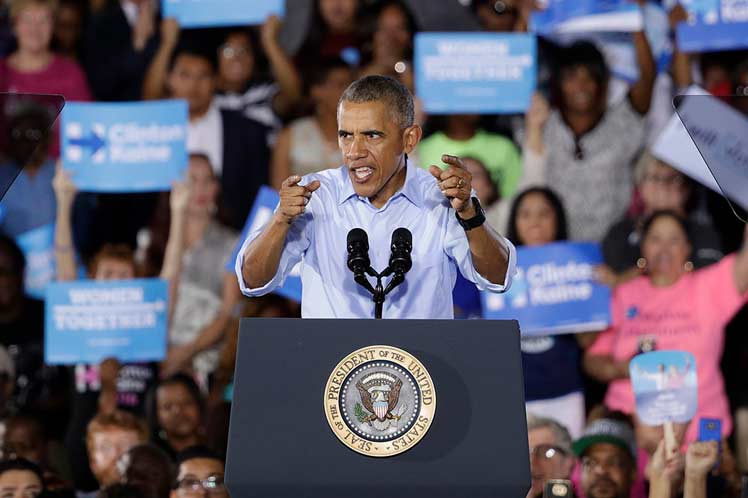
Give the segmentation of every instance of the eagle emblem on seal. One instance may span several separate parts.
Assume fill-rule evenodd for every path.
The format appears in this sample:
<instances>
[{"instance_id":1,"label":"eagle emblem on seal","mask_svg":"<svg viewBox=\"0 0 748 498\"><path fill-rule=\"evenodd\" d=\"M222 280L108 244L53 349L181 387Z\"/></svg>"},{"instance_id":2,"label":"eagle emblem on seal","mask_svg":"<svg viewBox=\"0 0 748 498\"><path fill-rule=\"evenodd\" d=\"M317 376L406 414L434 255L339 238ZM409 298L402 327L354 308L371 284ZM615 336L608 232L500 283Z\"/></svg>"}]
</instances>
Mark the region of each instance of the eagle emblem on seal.
<instances>
[{"instance_id":1,"label":"eagle emblem on seal","mask_svg":"<svg viewBox=\"0 0 748 498\"><path fill-rule=\"evenodd\" d=\"M379 430L386 430L392 423L396 423L407 410L405 403L398 406L400 392L402 385L402 380L394 375L383 372L375 372L366 376L356 383L363 408L357 406L355 412L357 417L360 422L369 424Z\"/></svg>"}]
</instances>

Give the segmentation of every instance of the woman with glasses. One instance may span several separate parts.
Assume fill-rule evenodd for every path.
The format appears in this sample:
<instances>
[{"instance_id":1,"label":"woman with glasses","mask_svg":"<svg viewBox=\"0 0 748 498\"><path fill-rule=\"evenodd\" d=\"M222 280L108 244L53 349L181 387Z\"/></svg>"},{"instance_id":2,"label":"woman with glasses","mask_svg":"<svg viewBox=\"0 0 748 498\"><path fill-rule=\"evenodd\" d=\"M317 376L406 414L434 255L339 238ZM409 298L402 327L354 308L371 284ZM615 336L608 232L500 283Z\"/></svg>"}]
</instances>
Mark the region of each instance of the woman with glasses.
<instances>
[{"instance_id":1,"label":"woman with glasses","mask_svg":"<svg viewBox=\"0 0 748 498\"><path fill-rule=\"evenodd\" d=\"M695 185L690 179L667 164L657 159L648 152L644 152L637 165L638 190L642 211L638 217L626 216L610 228L602 243L603 254L606 265L599 269L599 277L605 283L613 287L618 284L623 283L641 274L642 266L640 245L642 225L646 217L658 210L670 210L682 217L688 219L689 237L692 246L691 263L693 268L698 269L717 262L723 257L722 243L719 235L714 229L706 214L693 210Z\"/></svg>"}]
</instances>

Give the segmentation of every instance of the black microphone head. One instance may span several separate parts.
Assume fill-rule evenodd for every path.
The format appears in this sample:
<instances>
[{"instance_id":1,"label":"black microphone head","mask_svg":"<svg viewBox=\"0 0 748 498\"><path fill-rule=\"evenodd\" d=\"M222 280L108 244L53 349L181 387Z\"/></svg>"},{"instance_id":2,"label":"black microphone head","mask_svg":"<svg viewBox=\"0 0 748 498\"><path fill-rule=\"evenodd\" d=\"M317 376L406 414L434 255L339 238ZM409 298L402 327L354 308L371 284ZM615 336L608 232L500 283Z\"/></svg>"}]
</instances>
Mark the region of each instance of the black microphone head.
<instances>
[{"instance_id":1,"label":"black microphone head","mask_svg":"<svg viewBox=\"0 0 748 498\"><path fill-rule=\"evenodd\" d=\"M401 227L395 230L392 235L392 243L393 247L397 242L403 244L403 249L410 253L412 249L412 233L407 228Z\"/></svg>"},{"instance_id":2,"label":"black microphone head","mask_svg":"<svg viewBox=\"0 0 748 498\"><path fill-rule=\"evenodd\" d=\"M360 228L355 228L350 230L347 236L347 250L348 254L347 265L349 269L355 273L364 273L370 264L368 253L369 248L368 243L368 237L365 231Z\"/></svg>"},{"instance_id":3,"label":"black microphone head","mask_svg":"<svg viewBox=\"0 0 748 498\"><path fill-rule=\"evenodd\" d=\"M412 248L412 234L407 228L401 227L395 230L392 235L391 250L389 265L392 270L399 273L405 273L410 270L412 266L411 254Z\"/></svg>"},{"instance_id":4,"label":"black microphone head","mask_svg":"<svg viewBox=\"0 0 748 498\"><path fill-rule=\"evenodd\" d=\"M359 228L354 228L349 231L347 235L347 242L348 252L350 253L353 247L360 244L363 244L363 248L368 251L369 248L368 243L368 237L366 233L363 229Z\"/></svg>"}]
</instances>

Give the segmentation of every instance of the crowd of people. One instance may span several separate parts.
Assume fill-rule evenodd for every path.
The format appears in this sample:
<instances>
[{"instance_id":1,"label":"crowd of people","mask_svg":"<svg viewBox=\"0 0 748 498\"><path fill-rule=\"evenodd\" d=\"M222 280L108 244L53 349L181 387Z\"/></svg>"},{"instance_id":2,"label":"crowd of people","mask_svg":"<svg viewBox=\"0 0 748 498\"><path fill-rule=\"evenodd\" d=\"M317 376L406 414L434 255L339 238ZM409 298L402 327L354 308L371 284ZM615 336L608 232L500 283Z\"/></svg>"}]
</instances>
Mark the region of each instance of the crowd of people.
<instances>
[{"instance_id":1,"label":"crowd of people","mask_svg":"<svg viewBox=\"0 0 748 498\"><path fill-rule=\"evenodd\" d=\"M224 270L261 185L279 188L286 178L340 166L337 108L340 95L357 77L380 73L397 79L416 95L416 118L426 137L408 159L408 167L441 166L441 154L462 156L490 225L518 246L538 246L563 240L600 242L605 261L595 277L612 289L610 328L598 332L522 338L522 347L532 480L529 497L541 496L548 479L571 479L578 497L739 497L741 473L748 473L748 394L744 304L748 293L748 253L743 226L721 198L655 155L650 147L673 112L669 99L695 84L744 113L745 102L730 96L748 87L748 52L682 53L675 42L669 66L658 70L645 32L632 33L639 78L620 92L601 48L588 40L565 45L538 39L538 90L524 115L427 115L417 98L413 70L414 36L421 28L412 3L401 0L315 0L303 43L293 52L280 43L284 20L272 15L261 26L184 30L175 19L162 17L156 0L0 0L0 92L60 94L68 101L124 102L171 98L188 102L188 173L168 193L108 194L79 191L60 156L59 125L29 159L9 143L0 171L0 180L21 160L23 169L1 202L0 237L0 496L155 497L229 496L223 482L239 318L244 317L299 317L299 304L276 295L244 298L233 271ZM99 364L53 366L44 364L44 303L24 293L25 257L15 240L22 233L53 222L56 281L161 278L168 282L168 353L161 363L122 363L111 357ZM628 362L646 346L693 353L698 371L698 409L692 424L675 425L678 446L665 448L663 428L646 426L637 416ZM534 2L527 0L473 0L460 6L487 32L525 32ZM478 293L459 277L454 290L457 317L474 317ZM723 440L718 444L697 441L697 419L720 418ZM687 16L678 4L668 14L671 30Z\"/></svg>"}]
</instances>

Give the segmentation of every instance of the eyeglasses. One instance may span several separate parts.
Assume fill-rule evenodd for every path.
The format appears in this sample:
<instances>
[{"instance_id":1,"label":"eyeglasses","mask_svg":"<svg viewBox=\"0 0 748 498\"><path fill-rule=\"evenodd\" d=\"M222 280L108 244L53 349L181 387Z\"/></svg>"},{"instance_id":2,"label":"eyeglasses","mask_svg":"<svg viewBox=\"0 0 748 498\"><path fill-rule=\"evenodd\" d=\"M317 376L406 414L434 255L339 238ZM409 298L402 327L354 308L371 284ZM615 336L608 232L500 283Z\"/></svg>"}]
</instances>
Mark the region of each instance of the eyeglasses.
<instances>
[{"instance_id":1,"label":"eyeglasses","mask_svg":"<svg viewBox=\"0 0 748 498\"><path fill-rule=\"evenodd\" d=\"M493 5L493 8L496 14L501 16L506 15L517 15L518 9L512 5L511 5L506 2L501 0L496 0Z\"/></svg>"},{"instance_id":2,"label":"eyeglasses","mask_svg":"<svg viewBox=\"0 0 748 498\"><path fill-rule=\"evenodd\" d=\"M201 495L203 491L207 491L208 493L217 495L225 492L224 477L215 475L202 480L195 478L188 477L177 482L177 491L183 496L192 496Z\"/></svg>"},{"instance_id":3,"label":"eyeglasses","mask_svg":"<svg viewBox=\"0 0 748 498\"><path fill-rule=\"evenodd\" d=\"M614 470L625 470L627 463L624 459L617 457L613 457L602 461L589 457L582 457L582 466L584 471L590 472L599 467L604 471Z\"/></svg>"},{"instance_id":4,"label":"eyeglasses","mask_svg":"<svg viewBox=\"0 0 748 498\"><path fill-rule=\"evenodd\" d=\"M234 58L244 57L249 54L249 50L243 47L236 47L229 45L224 45L220 47L219 52L221 56L229 59Z\"/></svg>"},{"instance_id":5,"label":"eyeglasses","mask_svg":"<svg viewBox=\"0 0 748 498\"><path fill-rule=\"evenodd\" d=\"M664 186L673 187L680 187L685 184L685 180L682 176L678 175L665 175L649 174L645 176L645 180L654 183Z\"/></svg>"},{"instance_id":6,"label":"eyeglasses","mask_svg":"<svg viewBox=\"0 0 748 498\"><path fill-rule=\"evenodd\" d=\"M563 457L567 455L567 451L557 446L544 444L542 444L531 448L530 453L531 457L543 460L550 460L556 457Z\"/></svg>"}]
</instances>

